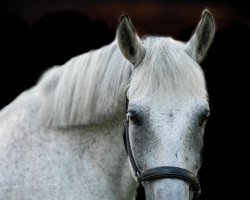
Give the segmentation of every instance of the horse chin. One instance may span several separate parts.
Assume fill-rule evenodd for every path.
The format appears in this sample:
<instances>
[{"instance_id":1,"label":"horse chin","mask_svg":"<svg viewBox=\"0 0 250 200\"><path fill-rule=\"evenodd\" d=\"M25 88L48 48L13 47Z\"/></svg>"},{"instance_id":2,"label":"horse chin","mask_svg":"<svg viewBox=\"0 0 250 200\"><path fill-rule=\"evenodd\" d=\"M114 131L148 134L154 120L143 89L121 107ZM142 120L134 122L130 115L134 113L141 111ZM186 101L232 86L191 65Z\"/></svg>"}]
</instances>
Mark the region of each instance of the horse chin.
<instances>
[{"instance_id":1,"label":"horse chin","mask_svg":"<svg viewBox=\"0 0 250 200\"><path fill-rule=\"evenodd\" d=\"M191 200L193 197L193 192L191 191L188 183L184 181L175 179L157 179L159 180L146 181L143 185L145 189L146 199L149 200Z\"/></svg>"}]
</instances>

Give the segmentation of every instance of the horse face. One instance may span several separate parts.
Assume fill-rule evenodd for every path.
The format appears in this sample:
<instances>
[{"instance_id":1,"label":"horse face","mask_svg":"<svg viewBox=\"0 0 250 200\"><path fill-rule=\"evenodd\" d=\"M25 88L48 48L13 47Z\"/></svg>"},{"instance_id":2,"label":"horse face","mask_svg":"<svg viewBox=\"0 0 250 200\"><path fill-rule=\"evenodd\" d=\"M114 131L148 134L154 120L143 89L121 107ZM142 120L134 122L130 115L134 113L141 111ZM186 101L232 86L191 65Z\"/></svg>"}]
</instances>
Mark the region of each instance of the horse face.
<instances>
[{"instance_id":1,"label":"horse face","mask_svg":"<svg viewBox=\"0 0 250 200\"><path fill-rule=\"evenodd\" d=\"M201 20L192 37L186 44L172 40L171 38L149 38L141 41L137 35L127 15L120 20L117 31L117 36L118 44L124 57L133 64L132 71L132 75L127 95L129 102L127 115L129 119L129 133L132 152L137 166L142 173L149 169L162 166L173 166L187 169L197 176L201 163L201 158L200 153L202 148L204 128L209 115L209 106L207 100L206 88L203 73L198 63L203 60L212 41L214 34L214 23L211 15L208 11L204 11ZM188 182L178 179L168 179L162 178L143 182L147 199L169 199L176 200L192 198L192 190Z\"/></svg>"},{"instance_id":2,"label":"horse face","mask_svg":"<svg viewBox=\"0 0 250 200\"><path fill-rule=\"evenodd\" d=\"M158 99L139 96L141 97L130 97L130 101L128 109L130 140L133 154L137 165L141 172L145 172L146 170L161 166L173 166L187 169L196 175L201 165L201 160L200 153L202 148L204 128L209 115L209 110L208 103L201 99L199 100L194 98L186 99L168 99L163 97ZM188 199L189 190L193 191L186 182L176 179L157 179L143 182L148 198L165 199Z\"/></svg>"}]
</instances>

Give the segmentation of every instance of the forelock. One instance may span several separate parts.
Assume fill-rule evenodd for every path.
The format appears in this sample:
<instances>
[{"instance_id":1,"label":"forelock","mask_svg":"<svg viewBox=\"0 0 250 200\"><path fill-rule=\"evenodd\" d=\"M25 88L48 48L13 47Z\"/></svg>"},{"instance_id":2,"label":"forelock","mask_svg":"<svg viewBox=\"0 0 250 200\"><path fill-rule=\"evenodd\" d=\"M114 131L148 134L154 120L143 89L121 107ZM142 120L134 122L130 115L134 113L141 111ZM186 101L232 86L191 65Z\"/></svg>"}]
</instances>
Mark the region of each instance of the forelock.
<instances>
[{"instance_id":1,"label":"forelock","mask_svg":"<svg viewBox=\"0 0 250 200\"><path fill-rule=\"evenodd\" d=\"M134 69L130 84L130 94L136 93L146 95L152 94L159 95L159 94L184 96L188 95L200 97L206 99L207 97L206 85L202 69L194 60L185 53L184 48L185 44L174 40L172 38L148 37L142 42L146 50L146 55L141 65Z\"/></svg>"}]
</instances>

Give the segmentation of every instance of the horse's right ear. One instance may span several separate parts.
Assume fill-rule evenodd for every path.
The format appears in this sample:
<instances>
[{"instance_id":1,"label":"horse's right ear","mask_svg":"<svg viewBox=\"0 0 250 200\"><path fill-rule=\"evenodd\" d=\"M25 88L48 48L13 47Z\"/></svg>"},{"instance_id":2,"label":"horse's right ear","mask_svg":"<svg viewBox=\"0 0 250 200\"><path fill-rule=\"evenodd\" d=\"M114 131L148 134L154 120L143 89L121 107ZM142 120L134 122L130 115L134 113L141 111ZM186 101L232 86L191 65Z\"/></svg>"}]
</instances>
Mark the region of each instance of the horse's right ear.
<instances>
[{"instance_id":1,"label":"horse's right ear","mask_svg":"<svg viewBox=\"0 0 250 200\"><path fill-rule=\"evenodd\" d=\"M215 32L215 25L214 20L212 15L208 10L204 10L200 21L193 35L189 41L186 45L186 50L185 48L186 53L190 55L193 59L199 63L204 59L211 44L213 40Z\"/></svg>"},{"instance_id":2,"label":"horse's right ear","mask_svg":"<svg viewBox=\"0 0 250 200\"><path fill-rule=\"evenodd\" d=\"M142 61L143 59L145 54L145 50L142 45L140 39L135 31L135 30L128 16L124 15L120 17L117 28L116 35L116 36L118 43L120 49L125 58L130 61L134 66L139 65Z\"/></svg>"}]
</instances>

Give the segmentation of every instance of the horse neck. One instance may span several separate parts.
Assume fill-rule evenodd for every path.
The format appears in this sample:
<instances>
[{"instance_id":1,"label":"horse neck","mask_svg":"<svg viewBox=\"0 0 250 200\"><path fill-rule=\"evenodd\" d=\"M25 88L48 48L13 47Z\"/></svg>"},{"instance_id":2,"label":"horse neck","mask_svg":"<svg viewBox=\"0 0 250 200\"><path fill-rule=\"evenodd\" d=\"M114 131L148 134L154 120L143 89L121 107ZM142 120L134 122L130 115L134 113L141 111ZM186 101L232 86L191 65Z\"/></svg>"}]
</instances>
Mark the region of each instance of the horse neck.
<instances>
[{"instance_id":1,"label":"horse neck","mask_svg":"<svg viewBox=\"0 0 250 200\"><path fill-rule=\"evenodd\" d=\"M67 150L67 154L73 151L72 155L77 161L71 163L71 169L74 169L74 165L78 168L82 175L81 178L85 180L89 180L89 185L96 185L97 183L98 188L88 190L98 191L101 195L105 190L105 195L111 198L104 198L107 199L135 199L136 183L132 177L126 152L123 140L123 122L119 123L105 123L99 126L77 127L69 129L60 129L61 131L55 132L56 136L60 132L59 136L55 137L62 137L67 140L66 144L70 143L71 150ZM100 197L96 199L102 198Z\"/></svg>"},{"instance_id":2,"label":"horse neck","mask_svg":"<svg viewBox=\"0 0 250 200\"><path fill-rule=\"evenodd\" d=\"M53 68L44 75L40 82L40 86L43 98L43 104L40 113L42 123L51 126L57 127L80 126L85 126L101 124L110 121L116 120L121 121L124 116L126 107L126 91L130 76L130 65L123 57L118 49L119 48L115 40L113 43L100 49L75 57L62 66Z\"/></svg>"},{"instance_id":3,"label":"horse neck","mask_svg":"<svg viewBox=\"0 0 250 200\"><path fill-rule=\"evenodd\" d=\"M39 113L40 121L42 125L58 129L65 132L66 137L72 137L79 147L79 157L84 148L84 166L89 166L90 171L86 172L87 176L95 176L89 179L95 178L97 174L104 188L107 181L111 183L112 191L122 192L123 199L127 199L135 195L136 185L131 175L129 168L129 164L123 141L123 125L125 117L126 107L126 92L128 83L130 76L130 68L129 64L123 57L119 51L116 42L97 50L73 58L63 66L55 67L44 74L38 85L41 96L42 104Z\"/></svg>"}]
</instances>

